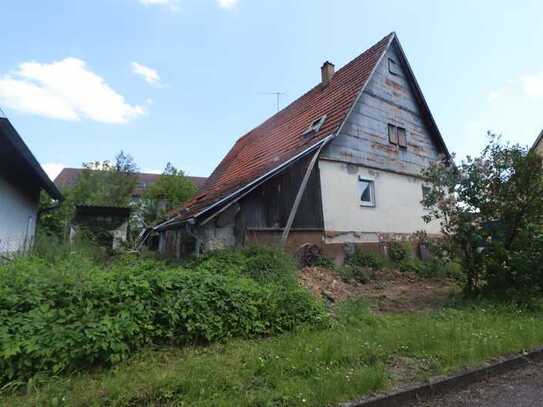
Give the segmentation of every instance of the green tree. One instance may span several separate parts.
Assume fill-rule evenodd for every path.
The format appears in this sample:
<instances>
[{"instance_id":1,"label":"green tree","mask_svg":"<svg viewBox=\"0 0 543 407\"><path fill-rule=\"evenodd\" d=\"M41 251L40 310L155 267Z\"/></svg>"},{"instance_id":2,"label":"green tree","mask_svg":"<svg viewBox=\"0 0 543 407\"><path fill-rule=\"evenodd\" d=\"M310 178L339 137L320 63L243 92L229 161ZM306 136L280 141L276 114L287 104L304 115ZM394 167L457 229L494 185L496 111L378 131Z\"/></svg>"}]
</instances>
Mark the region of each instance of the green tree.
<instances>
[{"instance_id":1,"label":"green tree","mask_svg":"<svg viewBox=\"0 0 543 407\"><path fill-rule=\"evenodd\" d=\"M458 165L443 162L432 165L422 173L430 187L422 203L430 209L424 220L428 222L436 218L440 223L443 236L442 247L450 256L460 255L467 278L466 291L470 294L490 294L508 298L524 296L528 293L543 293L543 171L542 160L536 153L518 145L503 144L499 137L489 133L489 142L478 158L468 157Z\"/></svg>"},{"instance_id":2,"label":"green tree","mask_svg":"<svg viewBox=\"0 0 543 407\"><path fill-rule=\"evenodd\" d=\"M62 192L65 199L57 209L43 213L40 217L39 226L41 233L52 234L60 237L64 237L68 225L73 217L76 205L128 206L137 181L135 174L138 168L131 156L121 151L112 162L108 160L83 163L83 169L78 178L76 185L70 188L65 188ZM55 203L46 195L42 195L40 201L40 210L51 206Z\"/></svg>"},{"instance_id":3,"label":"green tree","mask_svg":"<svg viewBox=\"0 0 543 407\"><path fill-rule=\"evenodd\" d=\"M197 187L187 178L182 170L175 168L172 164L168 162L163 172L158 180L147 189L143 197L145 209L144 212L144 223L151 224L162 219L171 210L180 206L190 198L197 192Z\"/></svg>"},{"instance_id":4,"label":"green tree","mask_svg":"<svg viewBox=\"0 0 543 407\"><path fill-rule=\"evenodd\" d=\"M131 156L121 151L115 158L115 162L105 161L96 161L84 163L77 183L72 190L73 200L78 204L110 206L125 206L129 205L132 194L137 182L135 174L138 169L136 164Z\"/></svg>"}]
</instances>

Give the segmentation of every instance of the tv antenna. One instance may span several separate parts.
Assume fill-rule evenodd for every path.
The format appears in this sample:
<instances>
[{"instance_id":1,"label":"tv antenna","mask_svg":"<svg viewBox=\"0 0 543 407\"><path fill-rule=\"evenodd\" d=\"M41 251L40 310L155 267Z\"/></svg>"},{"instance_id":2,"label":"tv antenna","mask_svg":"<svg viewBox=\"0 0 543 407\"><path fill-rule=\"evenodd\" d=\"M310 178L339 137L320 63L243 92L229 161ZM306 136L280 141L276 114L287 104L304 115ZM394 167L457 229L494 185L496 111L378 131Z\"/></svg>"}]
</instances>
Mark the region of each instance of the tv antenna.
<instances>
[{"instance_id":1,"label":"tv antenna","mask_svg":"<svg viewBox=\"0 0 543 407\"><path fill-rule=\"evenodd\" d=\"M258 92L259 94L268 95L275 95L276 97L276 108L278 112L280 109L280 98L281 96L286 94L286 92L283 92L277 91L275 92Z\"/></svg>"}]
</instances>

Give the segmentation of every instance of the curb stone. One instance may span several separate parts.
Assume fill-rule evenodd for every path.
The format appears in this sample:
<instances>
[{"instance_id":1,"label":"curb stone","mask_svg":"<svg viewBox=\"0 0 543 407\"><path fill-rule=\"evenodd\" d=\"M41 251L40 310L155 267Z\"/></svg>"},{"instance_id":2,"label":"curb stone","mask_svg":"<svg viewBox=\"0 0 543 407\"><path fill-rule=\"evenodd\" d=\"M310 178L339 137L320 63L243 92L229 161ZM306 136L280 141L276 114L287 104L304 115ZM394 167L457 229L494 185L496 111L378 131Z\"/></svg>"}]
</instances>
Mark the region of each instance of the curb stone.
<instances>
[{"instance_id":1,"label":"curb stone","mask_svg":"<svg viewBox=\"0 0 543 407\"><path fill-rule=\"evenodd\" d=\"M543 347L541 347L530 351L503 357L491 363L488 363L481 367L463 370L450 376L433 378L424 383L421 383L386 394L380 394L371 396L367 396L360 399L339 404L340 407L399 407L404 406L408 403L415 401L427 399L435 395L448 393L454 390L459 390L467 387L472 384L504 373L527 365L534 362L543 361Z\"/></svg>"}]
</instances>

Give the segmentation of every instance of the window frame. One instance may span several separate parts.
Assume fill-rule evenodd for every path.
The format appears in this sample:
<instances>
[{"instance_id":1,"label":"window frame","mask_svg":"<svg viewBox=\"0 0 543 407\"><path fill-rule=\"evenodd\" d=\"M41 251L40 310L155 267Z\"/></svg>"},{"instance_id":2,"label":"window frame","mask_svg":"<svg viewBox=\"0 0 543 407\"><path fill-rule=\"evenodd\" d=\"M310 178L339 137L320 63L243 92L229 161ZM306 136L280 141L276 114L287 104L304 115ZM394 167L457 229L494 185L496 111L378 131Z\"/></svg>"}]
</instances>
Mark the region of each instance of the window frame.
<instances>
[{"instance_id":1,"label":"window frame","mask_svg":"<svg viewBox=\"0 0 543 407\"><path fill-rule=\"evenodd\" d=\"M388 135L389 143L394 145L398 145L398 138L397 127L394 125L390 123L389 122L387 127L388 131Z\"/></svg>"},{"instance_id":2,"label":"window frame","mask_svg":"<svg viewBox=\"0 0 543 407\"><path fill-rule=\"evenodd\" d=\"M402 149L407 149L408 145L407 140L407 128L399 126L391 123L387 123L387 127L389 144L395 145Z\"/></svg>"},{"instance_id":3,"label":"window frame","mask_svg":"<svg viewBox=\"0 0 543 407\"><path fill-rule=\"evenodd\" d=\"M392 58L388 57L388 70L390 74L397 76L401 76L401 70L398 62L397 62Z\"/></svg>"},{"instance_id":4,"label":"window frame","mask_svg":"<svg viewBox=\"0 0 543 407\"><path fill-rule=\"evenodd\" d=\"M358 182L359 204L362 207L376 208L375 184L375 180L361 176L358 177ZM361 183L368 183L370 196L370 201L363 201L362 196Z\"/></svg>"},{"instance_id":5,"label":"window frame","mask_svg":"<svg viewBox=\"0 0 543 407\"><path fill-rule=\"evenodd\" d=\"M398 142L398 146L401 148L407 149L407 132L405 128L397 126L396 129L397 136Z\"/></svg>"}]
</instances>

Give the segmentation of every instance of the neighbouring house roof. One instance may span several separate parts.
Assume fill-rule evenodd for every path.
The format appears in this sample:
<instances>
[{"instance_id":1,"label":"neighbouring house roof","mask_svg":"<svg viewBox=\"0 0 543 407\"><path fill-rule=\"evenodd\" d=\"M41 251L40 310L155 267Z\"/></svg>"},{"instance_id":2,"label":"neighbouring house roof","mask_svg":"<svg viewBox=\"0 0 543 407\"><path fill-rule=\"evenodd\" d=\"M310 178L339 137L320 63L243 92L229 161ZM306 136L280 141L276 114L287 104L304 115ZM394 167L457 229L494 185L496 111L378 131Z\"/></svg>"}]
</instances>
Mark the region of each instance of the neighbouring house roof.
<instances>
[{"instance_id":1,"label":"neighbouring house roof","mask_svg":"<svg viewBox=\"0 0 543 407\"><path fill-rule=\"evenodd\" d=\"M75 186L79 176L84 169L79 168L64 168L55 179L54 182L60 189L69 188ZM160 178L160 174L146 173L136 173L137 183L132 194L134 196L141 196L148 187L154 183ZM197 177L187 176L186 178L193 182L198 189L200 190L208 179L204 177Z\"/></svg>"},{"instance_id":2,"label":"neighbouring house roof","mask_svg":"<svg viewBox=\"0 0 543 407\"><path fill-rule=\"evenodd\" d=\"M53 199L62 200L63 197L60 191L50 179L16 130L8 119L0 116L0 163L7 169L27 184L29 180L38 187L46 191Z\"/></svg>"},{"instance_id":3,"label":"neighbouring house roof","mask_svg":"<svg viewBox=\"0 0 543 407\"><path fill-rule=\"evenodd\" d=\"M223 204L224 201L239 198L242 191L252 188L254 184L298 157L325 142L329 136L336 135L368 82L377 65L391 44L396 38L395 33L391 33L337 71L326 85L320 83L282 110L237 140L235 144L210 176L204 188L185 205L171 213L171 219L155 228L161 229L175 223L198 217ZM428 119L429 124L436 135L444 153L449 156L446 147L405 58L414 87ZM313 122L325 115L325 119L318 131L311 133L309 137L304 133Z\"/></svg>"}]
</instances>

